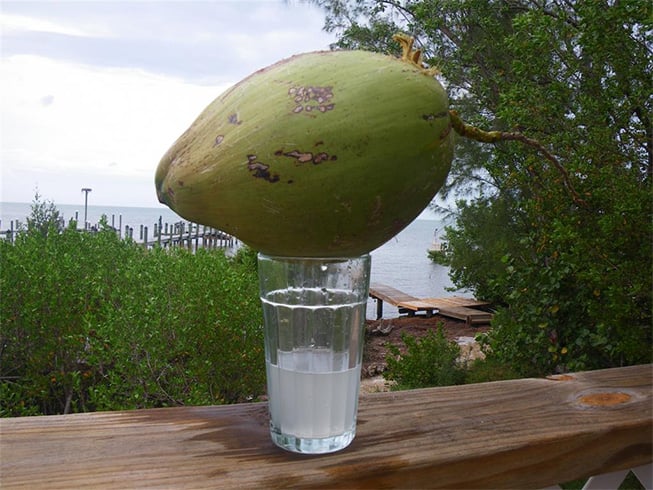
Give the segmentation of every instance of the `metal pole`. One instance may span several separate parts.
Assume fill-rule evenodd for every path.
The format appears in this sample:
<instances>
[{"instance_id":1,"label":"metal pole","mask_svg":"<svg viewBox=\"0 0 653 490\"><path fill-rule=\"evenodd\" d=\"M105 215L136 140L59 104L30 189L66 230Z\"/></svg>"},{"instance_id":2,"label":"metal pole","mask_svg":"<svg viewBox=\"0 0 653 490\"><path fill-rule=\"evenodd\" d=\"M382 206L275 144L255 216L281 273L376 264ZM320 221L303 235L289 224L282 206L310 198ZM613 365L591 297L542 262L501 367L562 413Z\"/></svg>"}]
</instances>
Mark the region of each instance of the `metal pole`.
<instances>
[{"instance_id":1,"label":"metal pole","mask_svg":"<svg viewBox=\"0 0 653 490\"><path fill-rule=\"evenodd\" d=\"M87 215L88 197L88 193L92 191L92 189L90 188L82 188L81 191L85 193L85 198L84 219L84 228L86 231L87 227Z\"/></svg>"}]
</instances>

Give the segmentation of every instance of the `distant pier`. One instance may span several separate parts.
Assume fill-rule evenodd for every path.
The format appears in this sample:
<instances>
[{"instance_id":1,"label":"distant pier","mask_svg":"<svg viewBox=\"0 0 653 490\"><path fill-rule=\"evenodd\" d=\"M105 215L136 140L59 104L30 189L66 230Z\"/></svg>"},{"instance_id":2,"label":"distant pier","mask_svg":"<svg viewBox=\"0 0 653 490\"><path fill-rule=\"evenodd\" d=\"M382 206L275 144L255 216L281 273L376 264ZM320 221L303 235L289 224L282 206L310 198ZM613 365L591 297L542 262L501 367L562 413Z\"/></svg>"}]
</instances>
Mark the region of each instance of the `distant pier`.
<instances>
[{"instance_id":1,"label":"distant pier","mask_svg":"<svg viewBox=\"0 0 653 490\"><path fill-rule=\"evenodd\" d=\"M184 221L180 221L172 223L164 223L162 217L153 225L151 235L149 226L141 224L136 229L131 226L122 224L122 215L112 215L103 223L86 223L84 227L77 227L77 231L93 233L107 227L112 230L122 239L131 240L147 248L161 247L166 248L181 247L196 250L200 248L232 248L239 245L238 240L233 236L215 228L195 223ZM17 235L26 227L26 223L13 219L6 230L0 231L0 238L14 243ZM74 223L79 223L77 214L67 222L63 219L59 222L59 229L62 230Z\"/></svg>"},{"instance_id":2,"label":"distant pier","mask_svg":"<svg viewBox=\"0 0 653 490\"><path fill-rule=\"evenodd\" d=\"M230 248L236 245L236 240L233 236L214 228L190 222L179 222L171 224L166 223L164 224L160 222L154 226L154 231L152 240L148 240L148 227L142 227L140 238L143 245L149 248L156 246L160 246L164 248L175 247L182 247L195 250L199 248Z\"/></svg>"}]
</instances>

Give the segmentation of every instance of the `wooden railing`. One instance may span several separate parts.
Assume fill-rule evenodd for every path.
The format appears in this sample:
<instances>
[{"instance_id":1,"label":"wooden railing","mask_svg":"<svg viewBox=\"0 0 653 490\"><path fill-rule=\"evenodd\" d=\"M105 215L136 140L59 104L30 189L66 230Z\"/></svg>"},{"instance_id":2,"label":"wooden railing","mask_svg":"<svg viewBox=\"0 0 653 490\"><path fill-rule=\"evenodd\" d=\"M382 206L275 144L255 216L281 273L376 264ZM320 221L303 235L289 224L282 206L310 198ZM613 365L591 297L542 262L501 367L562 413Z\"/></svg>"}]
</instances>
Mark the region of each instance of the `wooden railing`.
<instances>
[{"instance_id":1,"label":"wooden railing","mask_svg":"<svg viewBox=\"0 0 653 490\"><path fill-rule=\"evenodd\" d=\"M7 419L0 420L0 488L285 488L294 487L337 488L542 488L579 478L642 466L652 461L653 422L652 365L646 365L531 379L365 395L361 396L357 436L349 448L330 455L310 457L288 453L275 447L269 439L266 403L202 407L189 407Z\"/></svg>"}]
</instances>

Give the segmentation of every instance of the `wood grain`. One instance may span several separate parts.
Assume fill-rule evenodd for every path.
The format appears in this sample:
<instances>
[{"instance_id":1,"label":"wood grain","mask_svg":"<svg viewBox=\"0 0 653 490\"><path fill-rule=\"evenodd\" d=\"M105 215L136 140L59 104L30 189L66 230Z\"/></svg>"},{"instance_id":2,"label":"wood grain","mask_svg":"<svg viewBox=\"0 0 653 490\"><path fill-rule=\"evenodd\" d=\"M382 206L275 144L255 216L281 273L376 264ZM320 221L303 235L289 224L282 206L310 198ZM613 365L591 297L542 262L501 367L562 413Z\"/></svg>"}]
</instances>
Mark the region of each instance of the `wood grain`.
<instances>
[{"instance_id":1,"label":"wood grain","mask_svg":"<svg viewBox=\"0 0 653 490\"><path fill-rule=\"evenodd\" d=\"M277 488L300 487L329 488L539 488L584 476L638 466L652 461L653 422L652 365L571 374L547 379L532 379L365 395L361 397L357 437L348 449L326 456L305 456L288 453L275 447L269 439L267 405L262 403L213 407L191 407L6 419L0 420L0 486L4 488Z\"/></svg>"}]
</instances>

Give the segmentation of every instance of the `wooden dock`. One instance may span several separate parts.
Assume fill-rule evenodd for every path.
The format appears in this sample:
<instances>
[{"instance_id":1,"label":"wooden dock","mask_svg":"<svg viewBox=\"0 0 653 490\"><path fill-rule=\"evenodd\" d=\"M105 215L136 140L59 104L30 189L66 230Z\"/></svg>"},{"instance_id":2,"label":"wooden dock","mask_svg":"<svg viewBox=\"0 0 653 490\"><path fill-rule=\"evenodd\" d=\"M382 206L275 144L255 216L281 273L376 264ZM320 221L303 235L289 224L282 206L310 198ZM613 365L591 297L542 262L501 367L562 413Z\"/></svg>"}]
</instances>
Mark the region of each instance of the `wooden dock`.
<instances>
[{"instance_id":1,"label":"wooden dock","mask_svg":"<svg viewBox=\"0 0 653 490\"><path fill-rule=\"evenodd\" d=\"M166 248L175 247L182 247L194 250L201 248L226 248L233 247L236 241L234 237L214 228L192 223L184 223L182 222L177 224L176 228L171 227L169 232L167 226L163 229L155 227L153 240L148 240L147 226L141 234L141 243L148 248L159 246Z\"/></svg>"},{"instance_id":2,"label":"wooden dock","mask_svg":"<svg viewBox=\"0 0 653 490\"><path fill-rule=\"evenodd\" d=\"M385 302L397 307L403 302L407 302L418 301L418 298L412 296L399 290L387 285L379 283L371 283L369 290L369 295L377 301L377 320L383 317L383 303ZM427 314L429 317L433 312L432 307Z\"/></svg>"},{"instance_id":3,"label":"wooden dock","mask_svg":"<svg viewBox=\"0 0 653 490\"><path fill-rule=\"evenodd\" d=\"M104 224L99 223L93 224L87 222L83 228L76 228L80 232L95 233L107 227L114 232L122 239L131 240L147 248L161 247L166 248L180 247L187 248L194 251L200 248L233 248L238 246L238 241L235 237L217 229L191 222L181 221L174 223L164 223L160 215L158 222L153 225L153 236L150 236L149 227L143 224L136 230L132 226L122 224L122 215L118 216L117 223L115 215L111 215L111 220ZM19 233L25 229L25 224L17 220L11 220L9 229L5 231L0 231L0 240L5 240L10 243L14 243ZM58 225L59 232L77 222L77 214L75 219L69 220L68 225L62 218Z\"/></svg>"},{"instance_id":4,"label":"wooden dock","mask_svg":"<svg viewBox=\"0 0 653 490\"><path fill-rule=\"evenodd\" d=\"M493 314L479 309L489 306L488 302L480 301L475 299L455 296L444 298L432 298L420 299L387 285L379 283L372 283L370 287L369 295L377 301L377 320L383 317L383 303L385 302L397 307L400 314L406 313L410 316L423 311L428 318L436 314L465 321L467 326L490 323Z\"/></svg>"},{"instance_id":5,"label":"wooden dock","mask_svg":"<svg viewBox=\"0 0 653 490\"><path fill-rule=\"evenodd\" d=\"M480 324L489 324L494 314L478 309L476 309L489 306L488 302L479 301L472 298L454 297L443 298L430 298L413 301L401 302L398 307L415 311L425 310L431 308L440 315L465 321L468 326Z\"/></svg>"}]
</instances>

